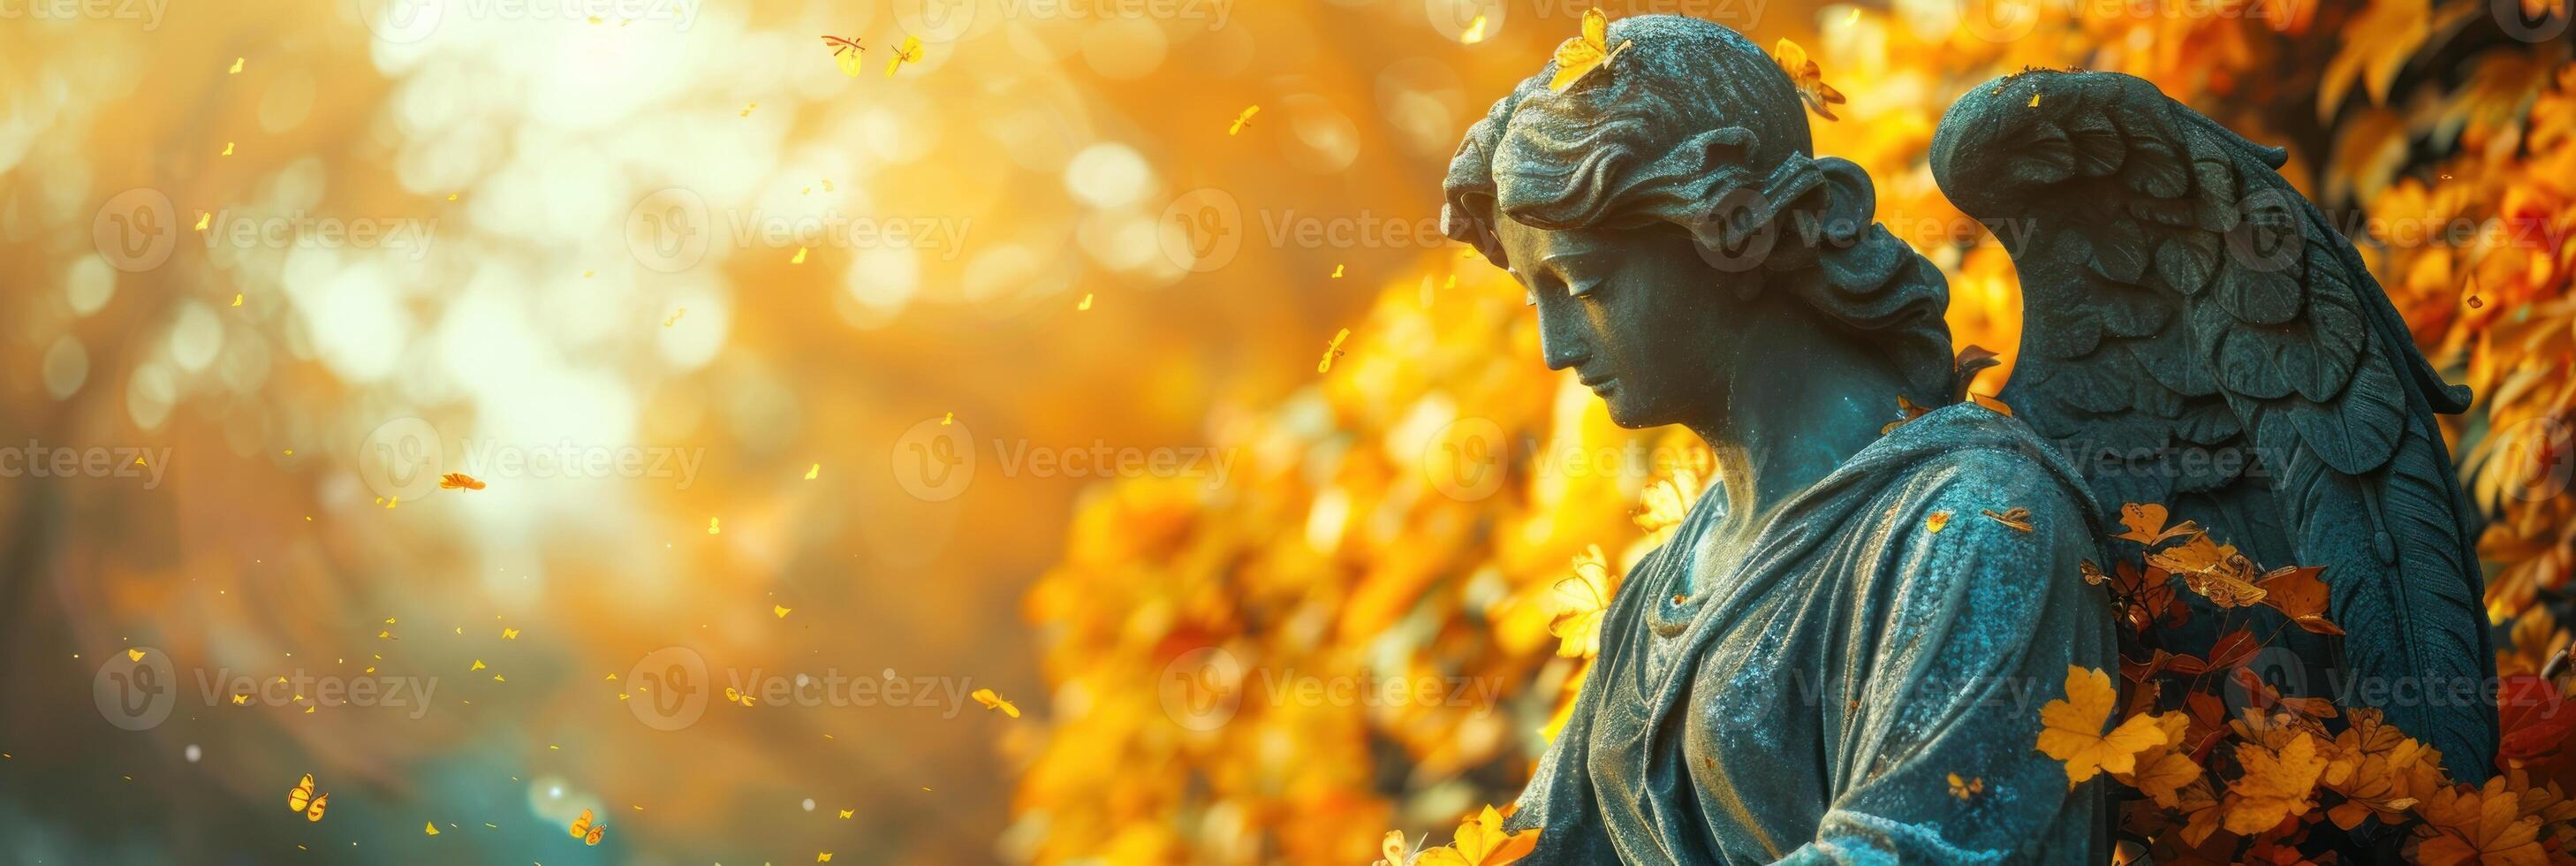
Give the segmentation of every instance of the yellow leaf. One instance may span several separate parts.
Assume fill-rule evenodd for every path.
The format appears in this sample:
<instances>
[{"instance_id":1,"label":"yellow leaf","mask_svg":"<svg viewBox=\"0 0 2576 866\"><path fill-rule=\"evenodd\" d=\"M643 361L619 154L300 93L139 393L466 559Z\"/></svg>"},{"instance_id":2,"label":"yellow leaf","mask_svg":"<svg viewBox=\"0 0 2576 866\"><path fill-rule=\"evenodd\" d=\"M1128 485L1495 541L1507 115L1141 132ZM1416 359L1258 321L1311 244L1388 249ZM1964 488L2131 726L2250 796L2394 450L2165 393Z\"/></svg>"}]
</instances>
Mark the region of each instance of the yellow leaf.
<instances>
[{"instance_id":1,"label":"yellow leaf","mask_svg":"<svg viewBox=\"0 0 2576 866\"><path fill-rule=\"evenodd\" d=\"M435 827L434 823L425 823L425 829L426 835L439 835L440 831Z\"/></svg>"},{"instance_id":2,"label":"yellow leaf","mask_svg":"<svg viewBox=\"0 0 2576 866\"><path fill-rule=\"evenodd\" d=\"M2298 731L2278 752L2257 743L2237 743L2236 754L2244 774L2228 786L2223 803L2226 830L2241 834L2254 834L2273 827L2288 817L2305 814L2314 804L2311 795L2328 762L2318 751L2316 738Z\"/></svg>"},{"instance_id":3,"label":"yellow leaf","mask_svg":"<svg viewBox=\"0 0 2576 866\"><path fill-rule=\"evenodd\" d=\"M1599 652L1601 624L1617 582L1610 576L1607 559L1598 545L1593 545L1572 560L1574 575L1557 581L1553 588L1553 614L1548 626L1549 632L1561 640L1557 655L1570 658L1592 658Z\"/></svg>"},{"instance_id":4,"label":"yellow leaf","mask_svg":"<svg viewBox=\"0 0 2576 866\"><path fill-rule=\"evenodd\" d=\"M1423 851L1417 862L1423 866L1491 866L1513 862L1529 854L1538 840L1538 829L1527 830L1508 835L1503 828L1503 822L1495 809L1489 805L1478 814L1462 820L1452 845Z\"/></svg>"},{"instance_id":5,"label":"yellow leaf","mask_svg":"<svg viewBox=\"0 0 2576 866\"><path fill-rule=\"evenodd\" d=\"M1946 511L1935 512L1928 517L1926 523L1927 530L1932 533L1938 533L1947 525L1951 517L1951 513Z\"/></svg>"},{"instance_id":6,"label":"yellow leaf","mask_svg":"<svg viewBox=\"0 0 2576 866\"><path fill-rule=\"evenodd\" d=\"M777 618L782 619L791 612L791 608L781 605L773 605L773 612Z\"/></svg>"},{"instance_id":7,"label":"yellow leaf","mask_svg":"<svg viewBox=\"0 0 2576 866\"><path fill-rule=\"evenodd\" d=\"M808 472L803 476L804 480L814 480L818 477L819 471L819 463L813 463L809 468Z\"/></svg>"},{"instance_id":8,"label":"yellow leaf","mask_svg":"<svg viewBox=\"0 0 2576 866\"><path fill-rule=\"evenodd\" d=\"M2103 770L2123 774L2133 772L2137 754L2164 743L2166 734L2154 718L2143 715L2132 717L2107 733L2103 731L2117 706L2117 696L2107 672L2069 665L2065 683L2067 699L2050 701L2041 708L2042 730L2038 736L2036 748L2065 764L2071 786L2090 779Z\"/></svg>"}]
</instances>

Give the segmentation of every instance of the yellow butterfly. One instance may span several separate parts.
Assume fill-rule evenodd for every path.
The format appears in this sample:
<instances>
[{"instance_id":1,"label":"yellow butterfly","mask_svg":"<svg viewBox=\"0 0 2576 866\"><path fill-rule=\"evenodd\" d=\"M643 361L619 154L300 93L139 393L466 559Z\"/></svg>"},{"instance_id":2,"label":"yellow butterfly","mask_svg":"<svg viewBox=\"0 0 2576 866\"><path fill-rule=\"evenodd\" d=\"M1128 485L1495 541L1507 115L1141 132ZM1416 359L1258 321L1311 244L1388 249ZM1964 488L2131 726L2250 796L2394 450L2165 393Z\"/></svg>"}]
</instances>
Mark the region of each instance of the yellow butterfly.
<instances>
[{"instance_id":1,"label":"yellow butterfly","mask_svg":"<svg viewBox=\"0 0 2576 866\"><path fill-rule=\"evenodd\" d=\"M886 76L892 78L905 62L918 62L922 57L923 46L918 36L907 36L893 51L893 55L887 67Z\"/></svg>"},{"instance_id":2,"label":"yellow butterfly","mask_svg":"<svg viewBox=\"0 0 2576 866\"><path fill-rule=\"evenodd\" d=\"M585 844L595 846L601 841L606 827L605 822L593 824L593 811L585 808L570 826L569 835L583 840Z\"/></svg>"},{"instance_id":3,"label":"yellow butterfly","mask_svg":"<svg viewBox=\"0 0 2576 866\"><path fill-rule=\"evenodd\" d=\"M1334 359L1347 353L1342 347L1350 332L1349 328L1342 328L1331 340L1317 367L1318 373L1328 373Z\"/></svg>"},{"instance_id":4,"label":"yellow butterfly","mask_svg":"<svg viewBox=\"0 0 2576 866\"><path fill-rule=\"evenodd\" d=\"M1823 82L1819 65L1811 59L1803 47L1784 37L1776 42L1772 58L1790 76L1803 102L1817 115L1830 121L1839 119L1828 106L1846 102L1844 95Z\"/></svg>"},{"instance_id":5,"label":"yellow butterfly","mask_svg":"<svg viewBox=\"0 0 2576 866\"><path fill-rule=\"evenodd\" d=\"M969 697L990 710L997 710L1012 718L1018 718L1021 714L1015 704L998 696L991 688L976 689Z\"/></svg>"},{"instance_id":6,"label":"yellow butterfly","mask_svg":"<svg viewBox=\"0 0 2576 866\"><path fill-rule=\"evenodd\" d=\"M291 811L303 811L310 822L317 822L321 820L327 807L328 793L315 794L315 780L310 773L302 775L300 782L288 792L287 802Z\"/></svg>"},{"instance_id":7,"label":"yellow butterfly","mask_svg":"<svg viewBox=\"0 0 2576 866\"><path fill-rule=\"evenodd\" d=\"M1597 7L1586 11L1583 17L1581 36L1566 40L1557 47L1554 57L1558 69L1549 86L1552 92L1563 92L1596 68L1604 67L1631 43L1624 41L1615 49L1608 45L1606 39L1607 16Z\"/></svg>"},{"instance_id":8,"label":"yellow butterfly","mask_svg":"<svg viewBox=\"0 0 2576 866\"><path fill-rule=\"evenodd\" d=\"M1958 799L1967 800L1983 793L1986 788L1981 777L1975 777L1964 779L1956 773L1946 775L1950 793Z\"/></svg>"},{"instance_id":9,"label":"yellow butterfly","mask_svg":"<svg viewBox=\"0 0 2576 866\"><path fill-rule=\"evenodd\" d=\"M1371 866L1406 866L1412 859L1413 848L1401 830L1389 830L1381 840L1382 859L1375 861Z\"/></svg>"},{"instance_id":10,"label":"yellow butterfly","mask_svg":"<svg viewBox=\"0 0 2576 866\"><path fill-rule=\"evenodd\" d=\"M1250 120L1261 110L1257 104L1243 109L1230 125L1228 135L1232 136L1236 135L1249 124Z\"/></svg>"}]
</instances>

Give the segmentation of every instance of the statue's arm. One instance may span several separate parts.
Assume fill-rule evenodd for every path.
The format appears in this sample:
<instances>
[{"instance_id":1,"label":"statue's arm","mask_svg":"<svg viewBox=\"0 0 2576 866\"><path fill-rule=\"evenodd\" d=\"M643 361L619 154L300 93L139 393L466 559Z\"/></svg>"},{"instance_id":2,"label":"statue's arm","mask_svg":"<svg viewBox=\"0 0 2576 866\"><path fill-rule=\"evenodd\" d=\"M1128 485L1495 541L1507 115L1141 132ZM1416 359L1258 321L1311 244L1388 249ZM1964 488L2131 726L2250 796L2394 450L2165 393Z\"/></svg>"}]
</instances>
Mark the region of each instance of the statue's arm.
<instances>
[{"instance_id":1,"label":"statue's arm","mask_svg":"<svg viewBox=\"0 0 2576 866\"><path fill-rule=\"evenodd\" d=\"M2117 656L2107 606L2080 576L2079 563L2092 552L2091 530L2066 486L2025 456L1984 451L1921 468L1875 530L1889 537L1871 572L1855 578L1863 602L1856 605L1840 665L1856 681L1857 699L1825 710L1835 726L1827 768L1834 797L1813 841L1783 858L1790 863L2067 862L2092 856L2102 811L2099 782L2070 788L2064 767L2036 749L2041 704L2061 696L2069 665L2108 670ZM1983 513L2029 508L2031 532L2021 531ZM1937 511L1950 515L1937 534L1926 525Z\"/></svg>"}]
</instances>

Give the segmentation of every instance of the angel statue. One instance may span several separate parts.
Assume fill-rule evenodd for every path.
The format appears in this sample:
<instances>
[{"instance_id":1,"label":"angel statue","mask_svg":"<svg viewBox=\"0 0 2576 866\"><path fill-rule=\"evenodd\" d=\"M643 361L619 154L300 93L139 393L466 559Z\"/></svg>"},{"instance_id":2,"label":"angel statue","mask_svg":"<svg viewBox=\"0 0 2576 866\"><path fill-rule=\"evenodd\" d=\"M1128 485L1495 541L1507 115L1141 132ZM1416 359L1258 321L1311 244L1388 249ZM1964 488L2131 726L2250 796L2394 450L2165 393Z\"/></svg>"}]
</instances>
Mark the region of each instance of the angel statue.
<instances>
[{"instance_id":1,"label":"angel statue","mask_svg":"<svg viewBox=\"0 0 2576 866\"><path fill-rule=\"evenodd\" d=\"M2111 546L2121 504L2153 501L2212 528L2251 561L2321 565L2345 639L2304 644L2276 678L2334 673L2344 685L2404 681L2420 688L2340 690L2475 769L2495 753L2494 715L2473 697L2437 703L2421 685L2480 689L2491 667L2467 512L2430 413L2460 411L2468 395L2439 381L2358 259L2277 173L2282 153L2250 144L2137 79L2109 73L2028 72L1976 89L1941 123L1931 157L1945 194L1998 231L2021 270L2029 314L2021 357L1998 406L1970 399L1943 318L1948 292L1941 272L1876 223L1872 182L1853 162L1814 155L1799 90L1779 64L1732 29L1688 17L1650 15L1605 22L1595 13L1547 67L1503 97L1467 134L1445 178L1444 231L1515 275L1535 307L1546 364L1573 370L1624 427L1684 424L1712 449L1721 483L1617 589L1579 697L1508 820L1509 830L1541 829L1531 862L2107 862L2111 847L2103 782L2071 784L2067 766L2036 750L2041 702L2063 696L2070 669L2118 670L2111 604L2084 574Z\"/></svg>"}]
</instances>

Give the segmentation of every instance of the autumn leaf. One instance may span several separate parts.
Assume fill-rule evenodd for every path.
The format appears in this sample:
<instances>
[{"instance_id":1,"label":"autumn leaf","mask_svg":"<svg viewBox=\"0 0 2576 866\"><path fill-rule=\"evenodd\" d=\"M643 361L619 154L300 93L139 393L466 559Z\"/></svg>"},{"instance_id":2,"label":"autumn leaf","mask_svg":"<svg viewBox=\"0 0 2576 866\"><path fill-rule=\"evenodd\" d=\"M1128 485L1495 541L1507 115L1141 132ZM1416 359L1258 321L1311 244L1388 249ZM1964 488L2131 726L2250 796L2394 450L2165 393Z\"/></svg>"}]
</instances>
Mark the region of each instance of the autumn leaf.
<instances>
[{"instance_id":1,"label":"autumn leaf","mask_svg":"<svg viewBox=\"0 0 2576 866\"><path fill-rule=\"evenodd\" d=\"M1839 120L1829 106L1845 103L1845 96L1823 81L1819 66L1799 44L1785 37L1776 41L1772 55L1774 60L1789 76L1801 99L1812 112L1829 121Z\"/></svg>"},{"instance_id":2,"label":"autumn leaf","mask_svg":"<svg viewBox=\"0 0 2576 866\"><path fill-rule=\"evenodd\" d=\"M1462 821L1451 846L1426 850L1420 853L1417 863L1421 866L1496 866L1513 862L1529 854L1537 844L1539 831L1534 829L1508 835L1503 828L1503 820L1492 806L1488 805L1481 812Z\"/></svg>"},{"instance_id":3,"label":"autumn leaf","mask_svg":"<svg viewBox=\"0 0 2576 866\"><path fill-rule=\"evenodd\" d=\"M2342 796L2344 800L2328 809L2327 818L2348 832L2375 815L2382 823L2395 824L2406 820L2406 812L2419 802L2411 793L2408 771L2429 756L2429 751L2421 742L2405 736L2397 727L2386 724L2378 709L2360 708L2351 712L2348 727L2336 736L2332 755L2320 785Z\"/></svg>"},{"instance_id":4,"label":"autumn leaf","mask_svg":"<svg viewBox=\"0 0 2576 866\"><path fill-rule=\"evenodd\" d=\"M2147 794L2157 803L2168 808L2180 808L2180 789L2203 777L2203 767L2193 759L2185 745L2186 734L2191 724L2189 716L2180 710L2149 716L2133 716L2132 720L2149 717L2162 738L2162 742L2139 753L2132 772L2114 772L2114 778Z\"/></svg>"},{"instance_id":5,"label":"autumn leaf","mask_svg":"<svg viewBox=\"0 0 2576 866\"><path fill-rule=\"evenodd\" d=\"M2127 503L2122 506L2120 522L2125 530L2113 537L2154 545L2176 537L2198 534L2202 531L2195 522L2188 520L2170 527L2165 526L2170 514L2165 506L2157 503Z\"/></svg>"},{"instance_id":6,"label":"autumn leaf","mask_svg":"<svg viewBox=\"0 0 2576 866\"><path fill-rule=\"evenodd\" d=\"M1991 510L1983 510L1984 515L2007 527L2023 533L2032 533L2031 514L2027 508L2015 506L2001 513Z\"/></svg>"},{"instance_id":7,"label":"autumn leaf","mask_svg":"<svg viewBox=\"0 0 2576 866\"><path fill-rule=\"evenodd\" d=\"M1898 406L1898 418L1881 427L1880 434L1884 435L1913 420L1929 413L1931 409L1914 404L1907 398L1901 395L1897 398Z\"/></svg>"},{"instance_id":8,"label":"autumn leaf","mask_svg":"<svg viewBox=\"0 0 2576 866\"><path fill-rule=\"evenodd\" d=\"M1572 559L1574 575L1558 580L1553 588L1554 613L1548 625L1549 632L1561 640L1557 655L1570 658L1592 658L1599 652L1601 623L1617 582L1610 574L1606 558L1597 544Z\"/></svg>"},{"instance_id":9,"label":"autumn leaf","mask_svg":"<svg viewBox=\"0 0 2576 866\"><path fill-rule=\"evenodd\" d=\"M2517 675L2504 677L2497 698L2501 736L2500 759L2521 763L2554 763L2572 736L2576 736L2576 706L2570 706L2552 680L2538 676Z\"/></svg>"},{"instance_id":10,"label":"autumn leaf","mask_svg":"<svg viewBox=\"0 0 2576 866\"><path fill-rule=\"evenodd\" d=\"M2455 3L2436 13L2430 0L2373 0L2368 8L2344 24L2340 49L2327 65L2318 84L2318 117L2327 118L2343 101L2356 79L2363 83L2373 102L2384 104L2396 75L2423 45L2438 32L2445 32L2486 6L2482 4Z\"/></svg>"},{"instance_id":11,"label":"autumn leaf","mask_svg":"<svg viewBox=\"0 0 2576 866\"><path fill-rule=\"evenodd\" d=\"M2411 853L2416 861L2429 863L2484 863L2541 864L2550 860L2538 840L2541 819L2521 814L2519 798L2508 789L2509 779L2501 776L2489 779L2483 788L2467 785L2446 786L2430 792L2416 808L2430 834Z\"/></svg>"},{"instance_id":12,"label":"autumn leaf","mask_svg":"<svg viewBox=\"0 0 2576 866\"><path fill-rule=\"evenodd\" d=\"M2321 634L2341 635L2345 632L2326 617L2329 588L2318 578L2323 567L2284 567L2271 571L2256 586L2262 593L2260 603L2278 610L2305 631Z\"/></svg>"},{"instance_id":13,"label":"autumn leaf","mask_svg":"<svg viewBox=\"0 0 2576 866\"><path fill-rule=\"evenodd\" d=\"M2290 738L2286 745L2276 750L2254 743L2238 743L2234 754L2244 773L2229 785L2222 801L2225 830L2242 835L2250 835L2269 829L2289 817L2303 815L2315 805L2312 794L2327 765L2315 738L2302 732Z\"/></svg>"},{"instance_id":14,"label":"autumn leaf","mask_svg":"<svg viewBox=\"0 0 2576 866\"><path fill-rule=\"evenodd\" d=\"M2104 730L2118 701L2108 673L2069 665L2065 683L2067 699L2050 701L2041 708L2042 727L2036 748L2065 764L2071 786L2090 779L2103 770L2121 774L2133 772L2137 754L2164 743L2165 733L2153 717L2133 716L2105 734Z\"/></svg>"},{"instance_id":15,"label":"autumn leaf","mask_svg":"<svg viewBox=\"0 0 2576 866\"><path fill-rule=\"evenodd\" d=\"M2252 582L2253 564L2235 546L2216 543L2204 533L2194 535L2184 543L2146 554L2146 562L2183 578L2187 588L2209 599L2221 609L2245 606L2261 602L2266 592Z\"/></svg>"}]
</instances>

